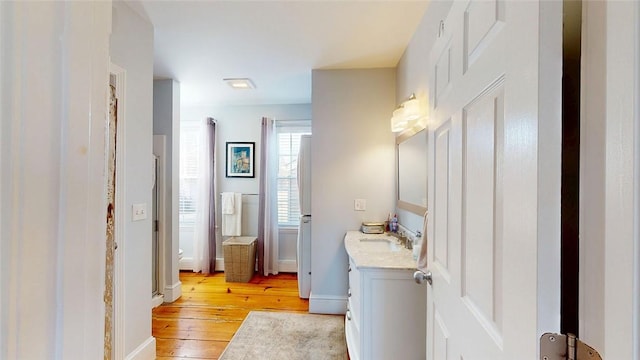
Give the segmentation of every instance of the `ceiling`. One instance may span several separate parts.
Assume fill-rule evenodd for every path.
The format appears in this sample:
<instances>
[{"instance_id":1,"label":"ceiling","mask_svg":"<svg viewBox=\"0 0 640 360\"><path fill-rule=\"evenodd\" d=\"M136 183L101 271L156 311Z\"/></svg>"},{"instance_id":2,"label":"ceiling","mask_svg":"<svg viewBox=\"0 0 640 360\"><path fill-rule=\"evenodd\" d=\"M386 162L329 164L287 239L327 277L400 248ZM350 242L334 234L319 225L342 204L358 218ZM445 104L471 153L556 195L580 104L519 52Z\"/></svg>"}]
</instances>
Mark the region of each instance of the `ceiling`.
<instances>
[{"instance_id":1,"label":"ceiling","mask_svg":"<svg viewBox=\"0 0 640 360\"><path fill-rule=\"evenodd\" d=\"M425 12L427 1L388 0L384 1L344 0L304 1L146 1L133 2L132 7L149 18L154 27L154 77L158 79L173 78L181 83L181 105L219 105L296 104L311 102L311 69L375 68L396 66ZM255 84L257 89L249 90L231 89L222 78L249 77Z\"/></svg>"}]
</instances>

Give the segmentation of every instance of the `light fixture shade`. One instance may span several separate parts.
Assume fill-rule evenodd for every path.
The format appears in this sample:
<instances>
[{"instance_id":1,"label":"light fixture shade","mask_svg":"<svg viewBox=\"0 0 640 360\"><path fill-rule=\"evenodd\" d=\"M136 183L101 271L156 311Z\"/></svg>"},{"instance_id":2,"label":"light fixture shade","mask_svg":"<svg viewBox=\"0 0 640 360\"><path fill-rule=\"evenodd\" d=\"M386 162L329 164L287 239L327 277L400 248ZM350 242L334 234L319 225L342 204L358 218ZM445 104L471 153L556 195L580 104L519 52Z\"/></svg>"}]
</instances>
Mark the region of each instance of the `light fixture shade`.
<instances>
[{"instance_id":1,"label":"light fixture shade","mask_svg":"<svg viewBox=\"0 0 640 360\"><path fill-rule=\"evenodd\" d=\"M415 125L416 121L422 118L420 104L416 98L414 94L412 94L409 99L403 102L393 113L391 120L391 128L393 132L400 132L405 130Z\"/></svg>"},{"instance_id":2,"label":"light fixture shade","mask_svg":"<svg viewBox=\"0 0 640 360\"><path fill-rule=\"evenodd\" d=\"M421 117L420 116L420 106L418 101L415 97L403 103L404 112L403 113L406 122L408 122L416 120Z\"/></svg>"},{"instance_id":3,"label":"light fixture shade","mask_svg":"<svg viewBox=\"0 0 640 360\"><path fill-rule=\"evenodd\" d=\"M255 88L255 84L248 78L226 78L222 80L224 81L231 87L235 89L253 89Z\"/></svg>"},{"instance_id":4,"label":"light fixture shade","mask_svg":"<svg viewBox=\"0 0 640 360\"><path fill-rule=\"evenodd\" d=\"M404 115L404 108L401 106L394 111L391 120L391 128L392 132L399 132L404 130L407 124L407 122Z\"/></svg>"}]
</instances>

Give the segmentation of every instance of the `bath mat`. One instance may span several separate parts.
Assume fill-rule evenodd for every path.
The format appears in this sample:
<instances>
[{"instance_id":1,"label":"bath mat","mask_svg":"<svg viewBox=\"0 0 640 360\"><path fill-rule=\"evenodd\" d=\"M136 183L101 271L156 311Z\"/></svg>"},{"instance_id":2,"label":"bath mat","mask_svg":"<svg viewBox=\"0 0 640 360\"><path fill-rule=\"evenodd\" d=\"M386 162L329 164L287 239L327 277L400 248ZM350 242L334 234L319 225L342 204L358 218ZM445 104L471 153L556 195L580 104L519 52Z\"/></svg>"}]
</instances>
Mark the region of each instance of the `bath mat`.
<instances>
[{"instance_id":1,"label":"bath mat","mask_svg":"<svg viewBox=\"0 0 640 360\"><path fill-rule=\"evenodd\" d=\"M344 316L273 312L251 311L238 330L222 354L219 360L242 360L247 359L276 360L338 360L347 359L347 352L344 331Z\"/></svg>"}]
</instances>

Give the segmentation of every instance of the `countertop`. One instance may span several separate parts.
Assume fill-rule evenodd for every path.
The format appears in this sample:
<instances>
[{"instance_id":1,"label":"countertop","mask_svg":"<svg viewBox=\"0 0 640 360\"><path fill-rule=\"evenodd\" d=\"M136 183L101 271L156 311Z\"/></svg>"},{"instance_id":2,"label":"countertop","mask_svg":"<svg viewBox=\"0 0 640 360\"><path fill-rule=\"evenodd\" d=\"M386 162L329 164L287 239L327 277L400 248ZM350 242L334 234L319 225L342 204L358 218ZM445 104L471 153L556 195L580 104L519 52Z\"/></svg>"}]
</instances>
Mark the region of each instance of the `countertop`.
<instances>
[{"instance_id":1,"label":"countertop","mask_svg":"<svg viewBox=\"0 0 640 360\"><path fill-rule=\"evenodd\" d=\"M416 270L416 260L413 259L412 250L406 249L401 245L397 245L398 249L396 251L380 249L380 246L373 246L378 244L373 244L370 242L362 242L361 239L391 239L393 243L397 243L397 238L386 234L365 234L359 231L348 231L344 237L345 248L349 257L353 260L357 269L385 269L412 270Z\"/></svg>"}]
</instances>

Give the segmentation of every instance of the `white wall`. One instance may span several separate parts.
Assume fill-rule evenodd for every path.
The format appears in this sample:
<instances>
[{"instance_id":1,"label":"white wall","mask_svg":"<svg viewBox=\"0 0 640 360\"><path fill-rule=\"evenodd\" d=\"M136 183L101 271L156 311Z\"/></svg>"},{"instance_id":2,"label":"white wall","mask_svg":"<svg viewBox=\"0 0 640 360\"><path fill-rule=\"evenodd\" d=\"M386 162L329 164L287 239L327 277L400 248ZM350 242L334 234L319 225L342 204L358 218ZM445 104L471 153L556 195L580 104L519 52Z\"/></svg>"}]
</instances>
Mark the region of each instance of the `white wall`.
<instances>
[{"instance_id":1,"label":"white wall","mask_svg":"<svg viewBox=\"0 0 640 360\"><path fill-rule=\"evenodd\" d=\"M0 257L0 359L98 359L103 357L104 325L105 219L105 130L107 107L109 35L111 24L111 3L103 2L0 2L1 84L0 133Z\"/></svg>"},{"instance_id":2,"label":"white wall","mask_svg":"<svg viewBox=\"0 0 640 360\"><path fill-rule=\"evenodd\" d=\"M124 113L125 142L117 144L125 149L125 187L124 191L125 205L124 243L119 245L119 250L124 252L124 283L125 353L130 356L141 353L140 358L152 358L155 354L155 343L151 335L151 218L135 222L131 221L131 205L135 203L146 203L149 210L152 199L152 138L153 28L149 21L143 18L121 1L113 3L113 29L111 37L111 61L125 70L125 106ZM148 353L153 349L153 354Z\"/></svg>"},{"instance_id":3,"label":"white wall","mask_svg":"<svg viewBox=\"0 0 640 360\"><path fill-rule=\"evenodd\" d=\"M218 180L216 192L237 192L255 194L259 192L259 178L261 174L259 163L260 156L261 118L267 117L279 120L290 120L311 119L311 104L284 104L282 105L231 106L193 106L181 108L181 120L198 122L207 117L213 117L217 122L216 132L217 130L216 148L217 164L216 168ZM225 178L225 157L226 145L228 141L255 142L255 159L256 163L255 172L256 178ZM243 234L257 236L258 196L243 196ZM295 260L296 237L287 232L281 233L280 244L280 260L285 262ZM180 245L185 252L183 256L186 261L192 257L193 253L187 253L187 249L193 249L193 234L186 229L180 233ZM218 259L222 259L222 247L219 241L216 252ZM220 225L220 218L216 221Z\"/></svg>"},{"instance_id":4,"label":"white wall","mask_svg":"<svg viewBox=\"0 0 640 360\"><path fill-rule=\"evenodd\" d=\"M343 238L346 231L359 229L362 221L384 221L395 206L395 138L390 129L389 119L395 107L395 68L360 70L313 70L312 77L313 140L312 145L312 278L310 304L310 312L327 313L344 313L346 306L347 278L347 256L344 249ZM355 198L367 199L367 210L363 212L354 212L353 205Z\"/></svg>"},{"instance_id":5,"label":"white wall","mask_svg":"<svg viewBox=\"0 0 640 360\"><path fill-rule=\"evenodd\" d=\"M286 228L279 230L279 246L278 250L279 268L279 272L290 272L297 273L297 244L298 228Z\"/></svg>"},{"instance_id":6,"label":"white wall","mask_svg":"<svg viewBox=\"0 0 640 360\"><path fill-rule=\"evenodd\" d=\"M428 71L430 51L437 37L439 21L445 17L451 7L452 1L431 1L424 16L398 64L396 72L397 81L396 92L396 103L400 103L414 93L421 103L426 109L431 98L430 89L430 75ZM411 231L423 228L423 217L401 209L396 209L400 224Z\"/></svg>"},{"instance_id":7,"label":"white wall","mask_svg":"<svg viewBox=\"0 0 640 360\"><path fill-rule=\"evenodd\" d=\"M153 85L153 135L165 135L166 156L164 160L165 168L162 176L165 182L164 206L165 218L159 220L163 222L165 257L164 255L165 282L161 291L165 295L164 302L174 302L181 294L178 260L179 236L179 169L180 113L179 105L180 101L180 88L179 83L171 79L165 80L154 80Z\"/></svg>"}]
</instances>

